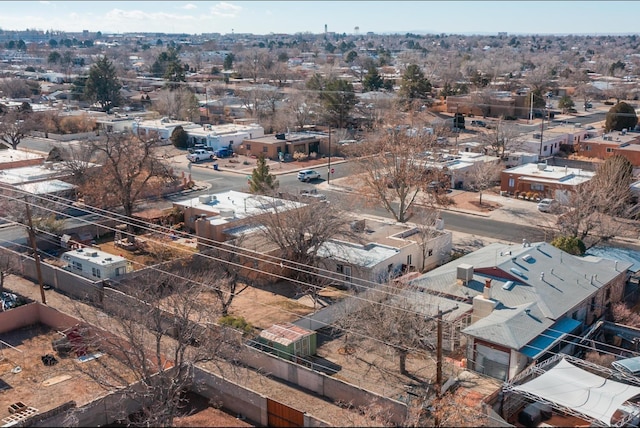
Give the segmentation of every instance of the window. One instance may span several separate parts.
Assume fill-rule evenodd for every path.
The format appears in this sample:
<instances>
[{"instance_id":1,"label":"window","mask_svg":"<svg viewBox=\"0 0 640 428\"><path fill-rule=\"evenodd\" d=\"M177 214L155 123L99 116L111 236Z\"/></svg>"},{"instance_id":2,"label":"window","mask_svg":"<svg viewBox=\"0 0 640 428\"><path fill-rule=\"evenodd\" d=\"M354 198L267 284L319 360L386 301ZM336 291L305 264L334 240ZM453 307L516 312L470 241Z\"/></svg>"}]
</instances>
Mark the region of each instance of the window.
<instances>
[{"instance_id":1,"label":"window","mask_svg":"<svg viewBox=\"0 0 640 428\"><path fill-rule=\"evenodd\" d=\"M73 261L72 264L72 268L76 270L82 271L82 264L76 261Z\"/></svg>"},{"instance_id":2,"label":"window","mask_svg":"<svg viewBox=\"0 0 640 428\"><path fill-rule=\"evenodd\" d=\"M590 306L590 310L593 311L595 310L596 302L595 304L596 300L595 297L592 297Z\"/></svg>"},{"instance_id":3,"label":"window","mask_svg":"<svg viewBox=\"0 0 640 428\"><path fill-rule=\"evenodd\" d=\"M267 153L268 151L268 147L264 146L266 147L263 147L263 153Z\"/></svg>"},{"instance_id":4,"label":"window","mask_svg":"<svg viewBox=\"0 0 640 428\"><path fill-rule=\"evenodd\" d=\"M547 150L547 146L545 145L543 149L544 152L548 151Z\"/></svg>"},{"instance_id":5,"label":"window","mask_svg":"<svg viewBox=\"0 0 640 428\"><path fill-rule=\"evenodd\" d=\"M409 267L412 263L412 255L410 254L408 255L407 256L407 264Z\"/></svg>"},{"instance_id":6,"label":"window","mask_svg":"<svg viewBox=\"0 0 640 428\"><path fill-rule=\"evenodd\" d=\"M101 277L101 273L100 269L96 268L92 268L92 275L95 277L99 278Z\"/></svg>"},{"instance_id":7,"label":"window","mask_svg":"<svg viewBox=\"0 0 640 428\"><path fill-rule=\"evenodd\" d=\"M249 144L245 144L246 151L247 150L251 150L251 145Z\"/></svg>"},{"instance_id":8,"label":"window","mask_svg":"<svg viewBox=\"0 0 640 428\"><path fill-rule=\"evenodd\" d=\"M337 264L336 267L336 271L339 273L343 273L344 271L344 266L341 264Z\"/></svg>"},{"instance_id":9,"label":"window","mask_svg":"<svg viewBox=\"0 0 640 428\"><path fill-rule=\"evenodd\" d=\"M515 187L515 179L513 178L509 178L508 183L508 187L512 188Z\"/></svg>"},{"instance_id":10,"label":"window","mask_svg":"<svg viewBox=\"0 0 640 428\"><path fill-rule=\"evenodd\" d=\"M544 191L544 186L543 184L533 183L531 185L531 190L540 191Z\"/></svg>"},{"instance_id":11,"label":"window","mask_svg":"<svg viewBox=\"0 0 640 428\"><path fill-rule=\"evenodd\" d=\"M586 145L584 150L586 151L590 151L591 149L592 148L588 145Z\"/></svg>"},{"instance_id":12,"label":"window","mask_svg":"<svg viewBox=\"0 0 640 428\"><path fill-rule=\"evenodd\" d=\"M613 149L609 147L607 149L606 147L606 152L608 153L612 153L613 151Z\"/></svg>"},{"instance_id":13,"label":"window","mask_svg":"<svg viewBox=\"0 0 640 428\"><path fill-rule=\"evenodd\" d=\"M428 252L428 257L431 257L433 254L433 249L429 249Z\"/></svg>"}]
</instances>

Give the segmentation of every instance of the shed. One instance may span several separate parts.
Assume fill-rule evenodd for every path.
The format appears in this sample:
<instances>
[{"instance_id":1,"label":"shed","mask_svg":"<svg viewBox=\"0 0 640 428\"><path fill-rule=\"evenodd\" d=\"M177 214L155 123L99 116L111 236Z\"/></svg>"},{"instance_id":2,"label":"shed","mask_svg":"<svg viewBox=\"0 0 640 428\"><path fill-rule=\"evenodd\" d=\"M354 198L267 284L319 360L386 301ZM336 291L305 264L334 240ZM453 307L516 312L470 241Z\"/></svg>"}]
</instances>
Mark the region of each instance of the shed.
<instances>
[{"instance_id":1,"label":"shed","mask_svg":"<svg viewBox=\"0 0 640 428\"><path fill-rule=\"evenodd\" d=\"M267 347L267 352L274 354L279 357L289 360L294 360L294 357L306 357L316 354L317 339L315 331L308 330L290 323L280 323L274 325L269 328L262 331L258 337L258 341Z\"/></svg>"}]
</instances>

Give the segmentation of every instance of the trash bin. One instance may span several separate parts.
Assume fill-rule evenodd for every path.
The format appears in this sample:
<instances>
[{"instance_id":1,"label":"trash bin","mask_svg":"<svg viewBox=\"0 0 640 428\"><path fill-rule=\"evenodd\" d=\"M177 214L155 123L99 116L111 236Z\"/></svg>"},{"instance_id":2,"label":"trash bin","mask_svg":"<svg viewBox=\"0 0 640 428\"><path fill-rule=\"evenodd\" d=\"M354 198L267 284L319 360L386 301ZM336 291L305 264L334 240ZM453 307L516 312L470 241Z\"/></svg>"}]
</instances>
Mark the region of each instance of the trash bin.
<instances>
[{"instance_id":1,"label":"trash bin","mask_svg":"<svg viewBox=\"0 0 640 428\"><path fill-rule=\"evenodd\" d=\"M219 170L218 165L217 163L213 165L214 170L217 171Z\"/></svg>"}]
</instances>

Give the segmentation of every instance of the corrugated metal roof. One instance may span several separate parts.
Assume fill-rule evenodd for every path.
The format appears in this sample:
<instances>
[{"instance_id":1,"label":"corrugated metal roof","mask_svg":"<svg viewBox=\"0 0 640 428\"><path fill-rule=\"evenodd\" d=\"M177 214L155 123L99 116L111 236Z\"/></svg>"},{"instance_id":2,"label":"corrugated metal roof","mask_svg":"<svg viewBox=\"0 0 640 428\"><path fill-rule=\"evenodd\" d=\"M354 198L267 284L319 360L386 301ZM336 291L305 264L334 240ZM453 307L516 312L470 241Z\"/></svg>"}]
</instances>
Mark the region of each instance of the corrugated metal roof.
<instances>
[{"instance_id":1,"label":"corrugated metal roof","mask_svg":"<svg viewBox=\"0 0 640 428\"><path fill-rule=\"evenodd\" d=\"M315 332L311 331L290 323L279 323L281 324L276 324L265 330L260 333L260 337L283 345L288 346L304 337L315 334Z\"/></svg>"}]
</instances>

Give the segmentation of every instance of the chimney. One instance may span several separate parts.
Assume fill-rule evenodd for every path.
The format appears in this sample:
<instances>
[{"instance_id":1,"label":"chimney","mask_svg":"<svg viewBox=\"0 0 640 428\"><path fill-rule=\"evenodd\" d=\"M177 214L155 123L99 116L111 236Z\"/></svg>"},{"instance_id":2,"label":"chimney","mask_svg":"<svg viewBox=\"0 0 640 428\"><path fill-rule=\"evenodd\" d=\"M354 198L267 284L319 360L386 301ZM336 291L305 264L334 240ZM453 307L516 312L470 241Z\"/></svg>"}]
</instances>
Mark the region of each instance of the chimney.
<instances>
[{"instance_id":1,"label":"chimney","mask_svg":"<svg viewBox=\"0 0 640 428\"><path fill-rule=\"evenodd\" d=\"M490 279L485 279L485 283L483 291L483 297L488 300L491 299L491 284L492 280Z\"/></svg>"}]
</instances>

